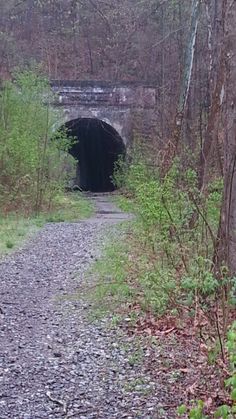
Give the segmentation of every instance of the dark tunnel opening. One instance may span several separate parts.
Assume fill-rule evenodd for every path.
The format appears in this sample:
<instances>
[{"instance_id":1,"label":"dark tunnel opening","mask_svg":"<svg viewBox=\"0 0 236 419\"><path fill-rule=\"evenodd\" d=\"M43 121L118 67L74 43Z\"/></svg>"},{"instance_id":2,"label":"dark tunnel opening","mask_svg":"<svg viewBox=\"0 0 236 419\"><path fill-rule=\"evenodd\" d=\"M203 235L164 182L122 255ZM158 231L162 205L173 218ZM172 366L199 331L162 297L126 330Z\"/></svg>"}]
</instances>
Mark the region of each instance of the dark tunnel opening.
<instances>
[{"instance_id":1,"label":"dark tunnel opening","mask_svg":"<svg viewBox=\"0 0 236 419\"><path fill-rule=\"evenodd\" d=\"M115 129L110 125L98 119L92 118L80 118L67 122L65 125L68 135L73 138L73 142L69 152L78 162L77 178L77 182L82 190L94 192L106 192L113 191L115 188L111 178L113 174L115 163L118 159L120 155L124 155L125 151L125 147L122 139Z\"/></svg>"}]
</instances>

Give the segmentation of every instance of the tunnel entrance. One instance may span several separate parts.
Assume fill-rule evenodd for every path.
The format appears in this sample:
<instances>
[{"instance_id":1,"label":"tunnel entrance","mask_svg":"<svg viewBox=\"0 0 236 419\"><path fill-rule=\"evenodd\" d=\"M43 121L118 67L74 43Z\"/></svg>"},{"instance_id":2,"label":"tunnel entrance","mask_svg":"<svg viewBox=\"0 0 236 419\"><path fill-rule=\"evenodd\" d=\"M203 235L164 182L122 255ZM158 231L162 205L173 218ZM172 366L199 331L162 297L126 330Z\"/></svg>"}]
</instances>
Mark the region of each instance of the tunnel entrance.
<instances>
[{"instance_id":1,"label":"tunnel entrance","mask_svg":"<svg viewBox=\"0 0 236 419\"><path fill-rule=\"evenodd\" d=\"M119 156L125 154L125 147L122 139L115 129L110 125L98 119L92 118L80 118L67 122L65 125L68 135L73 138L73 142L69 152L78 162L77 176L76 180L82 190L94 192L108 192L115 189L111 179L114 169L115 162L118 160Z\"/></svg>"}]
</instances>

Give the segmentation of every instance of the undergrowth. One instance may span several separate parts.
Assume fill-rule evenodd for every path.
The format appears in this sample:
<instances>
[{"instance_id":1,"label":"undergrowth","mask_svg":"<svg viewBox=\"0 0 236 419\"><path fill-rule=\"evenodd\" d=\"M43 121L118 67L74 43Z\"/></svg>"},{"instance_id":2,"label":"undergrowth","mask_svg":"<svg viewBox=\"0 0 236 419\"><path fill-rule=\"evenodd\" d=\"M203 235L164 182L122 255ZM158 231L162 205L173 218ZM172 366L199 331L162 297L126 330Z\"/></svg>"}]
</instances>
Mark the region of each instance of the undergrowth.
<instances>
[{"instance_id":1,"label":"undergrowth","mask_svg":"<svg viewBox=\"0 0 236 419\"><path fill-rule=\"evenodd\" d=\"M234 315L236 280L228 277L226 268L222 266L220 274L216 273L214 262L214 253L219 222L223 187L221 179L214 179L203 193L199 193L197 174L193 168L186 168L177 160L165 178L160 177L158 171L146 163L140 153L134 153L133 161L128 165L124 160L118 163L114 176L114 183L123 190L122 196L115 199L123 210L133 211L137 218L124 233L122 239L114 244L113 239L108 245L103 258L95 267L100 276L94 295L99 306L106 304L107 309L116 312L121 309L126 313L147 313L155 317L174 316L178 324L185 322L195 330L208 353L209 362L214 363L220 358L226 367L229 360L229 351L226 343L228 331ZM200 401L198 405L189 410L189 417L202 418L199 412L204 411L204 402ZM235 380L235 371L227 374L233 387ZM227 411L231 412L230 404ZM233 392L230 397L236 397ZM232 418L228 416L217 416Z\"/></svg>"},{"instance_id":2,"label":"undergrowth","mask_svg":"<svg viewBox=\"0 0 236 419\"><path fill-rule=\"evenodd\" d=\"M114 177L116 185L123 186L123 195L120 200L121 208L135 211L137 219L130 235L130 258L134 261L132 266L129 270L131 276L135 275L144 304L158 315L162 315L167 310L189 310L197 319L199 314L208 314L215 303L224 315L221 324L217 324L225 337L229 313L235 302L234 295L236 280L228 278L226 269L222 265L221 278L216 276L214 268L214 252L219 222L222 193L222 179L216 179L208 185L208 189L200 194L197 184L197 172L191 168L183 168L181 163L177 161L167 175L161 179L157 170L150 168L138 153L128 167L122 160L115 173Z\"/></svg>"},{"instance_id":3,"label":"undergrowth","mask_svg":"<svg viewBox=\"0 0 236 419\"><path fill-rule=\"evenodd\" d=\"M96 261L88 274L89 276L94 275L96 276L96 282L94 287L88 291L89 296L93 304L93 316L97 317L102 316L108 313L113 313L116 317L119 310L119 308L134 300L135 290L129 282L128 283L127 276L129 269L129 242L123 240L128 233L128 225L124 223L120 228L122 228L122 238L119 240L114 240L113 234L110 234L103 251L103 256Z\"/></svg>"},{"instance_id":4,"label":"undergrowth","mask_svg":"<svg viewBox=\"0 0 236 419\"><path fill-rule=\"evenodd\" d=\"M54 109L50 104L55 100L48 81L37 67L30 70L16 73L13 81L6 81L2 83L0 94L0 110L1 114L0 123L0 208L4 213L16 211L26 215L38 214L46 209L50 211L56 202L58 194L62 193L75 169L76 162L68 152L74 139L68 137L66 130L55 131L61 117L60 111Z\"/></svg>"}]
</instances>

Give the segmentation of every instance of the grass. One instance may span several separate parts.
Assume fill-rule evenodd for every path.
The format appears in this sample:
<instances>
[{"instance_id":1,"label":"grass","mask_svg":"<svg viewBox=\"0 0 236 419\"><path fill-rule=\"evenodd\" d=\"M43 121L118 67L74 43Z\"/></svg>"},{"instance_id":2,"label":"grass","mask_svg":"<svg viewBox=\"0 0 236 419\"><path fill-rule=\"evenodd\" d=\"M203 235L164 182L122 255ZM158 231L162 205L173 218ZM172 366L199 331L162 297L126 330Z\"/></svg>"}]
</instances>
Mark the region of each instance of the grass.
<instances>
[{"instance_id":1,"label":"grass","mask_svg":"<svg viewBox=\"0 0 236 419\"><path fill-rule=\"evenodd\" d=\"M137 220L132 221L134 222L125 224L122 232L118 237L110 235L105 246L102 257L94 263L92 270L87 274L95 276L95 285L87 288L86 292L91 302L92 308L92 316L97 319L108 315L112 315L116 323L118 318L128 314L128 321L131 326L137 322L137 314L151 313L155 316L161 317L168 311L172 316L174 313L173 308L170 304L173 293L176 287L176 283L165 268L161 269L158 264L158 260L152 253L148 254L143 243L143 232Z\"/></svg>"},{"instance_id":2,"label":"grass","mask_svg":"<svg viewBox=\"0 0 236 419\"><path fill-rule=\"evenodd\" d=\"M124 240L128 231L128 223L118 227L122 229L121 237L117 239L117 234L115 239L111 234L109 236L103 252L103 256L93 264L92 270L88 274L88 276L95 276L95 285L90 290L89 286L86 292L92 304L92 317L97 318L103 317L109 314L114 314L113 318L116 323L119 318L119 311L129 303L135 300L136 288L130 283L127 280L130 262L128 249L129 245L127 241Z\"/></svg>"},{"instance_id":3,"label":"grass","mask_svg":"<svg viewBox=\"0 0 236 419\"><path fill-rule=\"evenodd\" d=\"M127 382L124 387L124 391L128 393L141 393L145 395L148 395L153 389L152 385L151 387L148 380L141 376L133 380Z\"/></svg>"},{"instance_id":4,"label":"grass","mask_svg":"<svg viewBox=\"0 0 236 419\"><path fill-rule=\"evenodd\" d=\"M13 250L17 247L31 234L37 231L39 227L38 222L37 224L37 219L29 218L24 218L19 215L11 214L5 217L0 217L0 255L7 253Z\"/></svg>"},{"instance_id":5,"label":"grass","mask_svg":"<svg viewBox=\"0 0 236 419\"><path fill-rule=\"evenodd\" d=\"M20 246L28 237L34 233L46 223L49 222L75 222L91 216L93 212L93 206L90 201L79 194L66 194L66 195L58 197L54 210L49 213L45 211L38 216L26 217L22 216L24 215L12 213L5 216L0 215L0 255L6 254Z\"/></svg>"},{"instance_id":6,"label":"grass","mask_svg":"<svg viewBox=\"0 0 236 419\"><path fill-rule=\"evenodd\" d=\"M129 356L128 361L131 367L132 366L137 365L137 364L141 364L143 359L144 354L142 349L140 348L135 351Z\"/></svg>"},{"instance_id":7,"label":"grass","mask_svg":"<svg viewBox=\"0 0 236 419\"><path fill-rule=\"evenodd\" d=\"M135 206L134 200L131 199L127 197L120 195L115 195L113 199L114 202L117 206L119 208L123 211L125 212L132 213L134 212Z\"/></svg>"},{"instance_id":8,"label":"grass","mask_svg":"<svg viewBox=\"0 0 236 419\"><path fill-rule=\"evenodd\" d=\"M59 196L55 204L54 210L49 213L46 213L42 215L46 222L75 222L81 219L89 218L93 214L94 210L93 204L87 199L83 197L83 195L78 192L76 193L68 193L63 196Z\"/></svg>"}]
</instances>

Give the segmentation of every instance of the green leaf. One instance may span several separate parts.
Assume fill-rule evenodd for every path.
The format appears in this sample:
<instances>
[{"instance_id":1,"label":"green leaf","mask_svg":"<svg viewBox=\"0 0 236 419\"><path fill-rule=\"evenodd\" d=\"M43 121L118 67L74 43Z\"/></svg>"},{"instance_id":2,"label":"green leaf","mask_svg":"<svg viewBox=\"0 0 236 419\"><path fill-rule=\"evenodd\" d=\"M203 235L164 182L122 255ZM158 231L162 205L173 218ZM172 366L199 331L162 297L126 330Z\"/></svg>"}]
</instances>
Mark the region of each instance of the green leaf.
<instances>
[{"instance_id":1,"label":"green leaf","mask_svg":"<svg viewBox=\"0 0 236 419\"><path fill-rule=\"evenodd\" d=\"M179 415L182 415L186 413L187 409L186 405L182 405L178 407L177 412Z\"/></svg>"},{"instance_id":2,"label":"green leaf","mask_svg":"<svg viewBox=\"0 0 236 419\"><path fill-rule=\"evenodd\" d=\"M231 397L233 401L236 401L236 388L234 388L231 393Z\"/></svg>"},{"instance_id":3,"label":"green leaf","mask_svg":"<svg viewBox=\"0 0 236 419\"><path fill-rule=\"evenodd\" d=\"M226 419L228 418L228 414L230 413L230 409L229 406L225 405L223 405L219 407L215 413L215 417L217 418L221 418Z\"/></svg>"}]
</instances>

